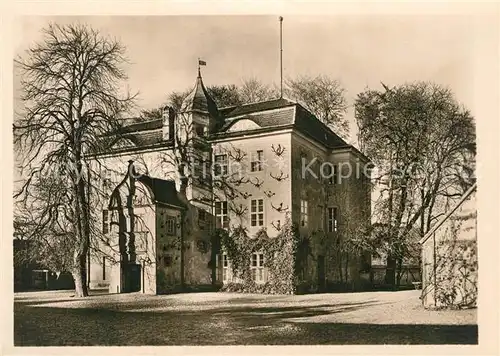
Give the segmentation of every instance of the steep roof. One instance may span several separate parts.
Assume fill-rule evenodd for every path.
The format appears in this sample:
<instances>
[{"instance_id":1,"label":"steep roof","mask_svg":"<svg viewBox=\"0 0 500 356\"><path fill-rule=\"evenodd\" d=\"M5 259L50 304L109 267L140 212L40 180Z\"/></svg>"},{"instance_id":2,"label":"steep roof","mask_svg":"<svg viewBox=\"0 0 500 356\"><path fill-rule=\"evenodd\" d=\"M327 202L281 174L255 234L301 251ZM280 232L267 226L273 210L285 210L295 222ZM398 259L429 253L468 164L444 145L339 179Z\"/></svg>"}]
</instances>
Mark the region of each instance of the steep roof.
<instances>
[{"instance_id":1,"label":"steep roof","mask_svg":"<svg viewBox=\"0 0 500 356\"><path fill-rule=\"evenodd\" d=\"M171 180L167 180L156 178L151 177L146 175L142 175L136 179L147 186L151 191L154 199L157 203L169 205L181 208L186 208L186 206L180 199L178 195L179 194L176 189L175 181Z\"/></svg>"},{"instance_id":2,"label":"steep roof","mask_svg":"<svg viewBox=\"0 0 500 356\"><path fill-rule=\"evenodd\" d=\"M120 190L124 187L131 189L130 184L135 184L135 182L139 182L145 186L150 191L153 202L168 205L182 209L186 209L186 204L181 200L177 191L175 181L156 178L143 174L138 174L135 168L133 160L129 160L126 174L112 191L109 203L110 208L114 205L114 201L121 205Z\"/></svg>"},{"instance_id":3,"label":"steep roof","mask_svg":"<svg viewBox=\"0 0 500 356\"><path fill-rule=\"evenodd\" d=\"M323 123L319 120L311 113L300 105L296 104L295 127L302 132L321 143L328 148L334 148L351 146L348 144Z\"/></svg>"},{"instance_id":4,"label":"steep roof","mask_svg":"<svg viewBox=\"0 0 500 356\"><path fill-rule=\"evenodd\" d=\"M219 114L217 106L215 102L210 95L204 85L200 72L198 72L198 76L194 88L184 100L181 107L181 111L184 112L196 111L197 112L206 113L215 118L218 118Z\"/></svg>"},{"instance_id":5,"label":"steep roof","mask_svg":"<svg viewBox=\"0 0 500 356\"><path fill-rule=\"evenodd\" d=\"M196 83L193 89L183 102L181 111L193 111L208 114L216 121L208 138L235 137L246 133L245 131L231 132L230 129L237 121L247 119L252 121L259 127L247 132L249 133L268 132L288 126L295 129L329 149L337 149L342 148L351 149L364 157L356 148L346 142L300 104L284 98L280 98L248 104L231 106L218 109L216 104L209 94L203 83L200 72L199 71ZM163 124L162 118L124 125L121 131L121 137L139 149L154 146L167 145L171 142L164 140L161 131Z\"/></svg>"},{"instance_id":6,"label":"steep roof","mask_svg":"<svg viewBox=\"0 0 500 356\"><path fill-rule=\"evenodd\" d=\"M161 129L163 126L163 119L159 118L161 119L156 119L145 121L137 122L129 124L124 125L124 131L127 132L137 132L150 130Z\"/></svg>"},{"instance_id":7,"label":"steep roof","mask_svg":"<svg viewBox=\"0 0 500 356\"><path fill-rule=\"evenodd\" d=\"M272 100L227 108L223 108L221 111L224 117L224 124L217 134L222 135L234 124L240 120L247 119L252 121L264 129L281 126L291 125L299 131L319 142L328 148L350 147L350 145L337 135L311 113L301 105L284 98L281 98Z\"/></svg>"},{"instance_id":8,"label":"steep roof","mask_svg":"<svg viewBox=\"0 0 500 356\"><path fill-rule=\"evenodd\" d=\"M295 103L284 98L280 98L271 100L253 103L237 106L226 107L221 109L221 112L225 118L235 117L241 115L262 111L276 109L295 105Z\"/></svg>"}]
</instances>

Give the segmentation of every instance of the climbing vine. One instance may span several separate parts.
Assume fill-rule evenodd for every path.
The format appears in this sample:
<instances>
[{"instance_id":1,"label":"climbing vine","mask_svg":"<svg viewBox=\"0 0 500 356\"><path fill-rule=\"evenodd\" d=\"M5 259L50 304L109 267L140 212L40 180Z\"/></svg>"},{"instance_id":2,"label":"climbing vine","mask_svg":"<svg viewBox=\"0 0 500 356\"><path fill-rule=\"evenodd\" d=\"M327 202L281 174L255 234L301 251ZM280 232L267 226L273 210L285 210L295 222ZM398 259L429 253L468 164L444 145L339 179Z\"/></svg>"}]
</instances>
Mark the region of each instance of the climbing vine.
<instances>
[{"instance_id":1,"label":"climbing vine","mask_svg":"<svg viewBox=\"0 0 500 356\"><path fill-rule=\"evenodd\" d=\"M437 242L434 248L434 262L425 264L427 272L424 272L424 279L428 281L427 285L422 292L422 298L427 298L429 293L433 294L434 302L433 308L467 308L476 307L478 290L477 285L478 268L477 249L476 240L459 239L461 227L461 221L471 217L459 218L455 217L450 228L442 233L444 238Z\"/></svg>"},{"instance_id":2,"label":"climbing vine","mask_svg":"<svg viewBox=\"0 0 500 356\"><path fill-rule=\"evenodd\" d=\"M233 282L224 285L222 290L255 293L284 294L295 294L297 281L295 272L299 240L299 235L297 230L288 217L287 220L276 237L269 237L265 229L261 229L253 237L249 236L247 229L241 226L236 227L230 232L220 229L214 232L214 247L219 253L223 251L227 254L233 274ZM264 266L267 270L268 277L266 283L257 283L252 279L251 262L252 254L258 252L264 254Z\"/></svg>"}]
</instances>

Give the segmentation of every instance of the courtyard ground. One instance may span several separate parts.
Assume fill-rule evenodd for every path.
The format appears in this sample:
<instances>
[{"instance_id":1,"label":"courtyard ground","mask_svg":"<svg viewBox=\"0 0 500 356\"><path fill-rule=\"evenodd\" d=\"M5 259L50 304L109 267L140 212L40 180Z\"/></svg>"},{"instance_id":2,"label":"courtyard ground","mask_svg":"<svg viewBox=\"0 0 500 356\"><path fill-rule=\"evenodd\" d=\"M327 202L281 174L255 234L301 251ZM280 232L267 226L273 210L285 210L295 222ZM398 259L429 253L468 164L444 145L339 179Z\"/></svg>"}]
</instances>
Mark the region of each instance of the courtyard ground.
<instances>
[{"instance_id":1,"label":"courtyard ground","mask_svg":"<svg viewBox=\"0 0 500 356\"><path fill-rule=\"evenodd\" d=\"M477 344L476 310L430 311L423 309L418 298L420 293L413 291L301 295L297 296L278 296L225 293L198 293L152 296L137 294L96 294L84 299L74 299L71 291L55 291L16 293L14 303L14 342L15 346L104 345L224 345L247 344L251 345L282 344Z\"/></svg>"}]
</instances>

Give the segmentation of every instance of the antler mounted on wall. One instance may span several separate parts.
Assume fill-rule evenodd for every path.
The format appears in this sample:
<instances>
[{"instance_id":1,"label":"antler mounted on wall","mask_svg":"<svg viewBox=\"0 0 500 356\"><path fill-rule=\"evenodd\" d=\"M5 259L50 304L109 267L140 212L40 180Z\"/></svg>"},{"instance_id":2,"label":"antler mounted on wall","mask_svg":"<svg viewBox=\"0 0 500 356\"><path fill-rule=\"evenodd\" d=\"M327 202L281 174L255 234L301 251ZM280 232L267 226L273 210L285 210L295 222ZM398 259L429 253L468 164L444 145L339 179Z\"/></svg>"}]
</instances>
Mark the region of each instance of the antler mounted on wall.
<instances>
[{"instance_id":1,"label":"antler mounted on wall","mask_svg":"<svg viewBox=\"0 0 500 356\"><path fill-rule=\"evenodd\" d=\"M228 180L229 183L234 185L237 186L248 183L250 181L248 178L244 177L237 177L238 173L234 173Z\"/></svg>"},{"instance_id":2,"label":"antler mounted on wall","mask_svg":"<svg viewBox=\"0 0 500 356\"><path fill-rule=\"evenodd\" d=\"M247 198L252 196L252 194L245 192L240 192L240 194L244 199L248 199Z\"/></svg>"},{"instance_id":3,"label":"antler mounted on wall","mask_svg":"<svg viewBox=\"0 0 500 356\"><path fill-rule=\"evenodd\" d=\"M271 147L273 152L278 156L282 156L286 149L286 148L279 144L275 147L273 143Z\"/></svg>"},{"instance_id":4,"label":"antler mounted on wall","mask_svg":"<svg viewBox=\"0 0 500 356\"><path fill-rule=\"evenodd\" d=\"M231 191L226 192L226 197L232 200L235 200L233 199L237 198L238 194L233 190L229 190Z\"/></svg>"},{"instance_id":5,"label":"antler mounted on wall","mask_svg":"<svg viewBox=\"0 0 500 356\"><path fill-rule=\"evenodd\" d=\"M228 153L229 158L237 162L242 162L247 155L247 153L241 149L240 148L232 147L232 150L228 150L227 155Z\"/></svg>"},{"instance_id":6,"label":"antler mounted on wall","mask_svg":"<svg viewBox=\"0 0 500 356\"><path fill-rule=\"evenodd\" d=\"M273 197L275 194L276 193L269 191L271 190L267 190L263 192L265 193L264 194L269 198Z\"/></svg>"},{"instance_id":7,"label":"antler mounted on wall","mask_svg":"<svg viewBox=\"0 0 500 356\"><path fill-rule=\"evenodd\" d=\"M282 181L288 178L289 176L287 173L285 176L282 170L280 173L280 175L276 175L275 177L271 171L270 175L271 177L279 182L280 181Z\"/></svg>"},{"instance_id":8,"label":"antler mounted on wall","mask_svg":"<svg viewBox=\"0 0 500 356\"><path fill-rule=\"evenodd\" d=\"M276 221L271 221L271 225L278 231L281 231L282 225L281 227L281 222L282 221L278 220L275 222Z\"/></svg>"},{"instance_id":9,"label":"antler mounted on wall","mask_svg":"<svg viewBox=\"0 0 500 356\"><path fill-rule=\"evenodd\" d=\"M283 202L280 203L278 207L274 206L272 202L271 203L272 208L281 213L281 212L285 212L288 211L289 207L288 206L284 207L283 206Z\"/></svg>"},{"instance_id":10,"label":"antler mounted on wall","mask_svg":"<svg viewBox=\"0 0 500 356\"><path fill-rule=\"evenodd\" d=\"M231 210L239 217L240 217L245 214L245 213L248 209L248 207L243 205L244 204L240 204L236 206L231 206Z\"/></svg>"},{"instance_id":11,"label":"antler mounted on wall","mask_svg":"<svg viewBox=\"0 0 500 356\"><path fill-rule=\"evenodd\" d=\"M264 182L264 180L262 180L257 177L252 177L252 180L251 178L250 183L254 185L256 188L260 188Z\"/></svg>"}]
</instances>

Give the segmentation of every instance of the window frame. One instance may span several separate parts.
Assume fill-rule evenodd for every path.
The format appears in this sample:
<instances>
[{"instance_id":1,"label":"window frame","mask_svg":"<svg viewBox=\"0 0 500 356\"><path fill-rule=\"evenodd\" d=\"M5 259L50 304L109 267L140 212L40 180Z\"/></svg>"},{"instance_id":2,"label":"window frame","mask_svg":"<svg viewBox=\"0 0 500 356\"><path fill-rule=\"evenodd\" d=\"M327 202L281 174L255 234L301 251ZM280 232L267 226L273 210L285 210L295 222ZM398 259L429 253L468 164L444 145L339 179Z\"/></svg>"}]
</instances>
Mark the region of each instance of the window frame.
<instances>
[{"instance_id":1,"label":"window frame","mask_svg":"<svg viewBox=\"0 0 500 356\"><path fill-rule=\"evenodd\" d=\"M225 176L229 174L229 158L228 154L215 154L214 157L214 176L216 177ZM221 157L225 157L224 158L222 162L218 162L217 159Z\"/></svg>"},{"instance_id":2,"label":"window frame","mask_svg":"<svg viewBox=\"0 0 500 356\"><path fill-rule=\"evenodd\" d=\"M263 198L257 198L255 199L251 199L250 202L250 207L249 211L250 217L250 226L251 228L255 228L264 227L265 225L265 199ZM253 211L253 202L255 202L255 211ZM253 219L255 216L255 225L253 225ZM259 202L263 202L260 206ZM262 210L259 209L262 208Z\"/></svg>"},{"instance_id":3,"label":"window frame","mask_svg":"<svg viewBox=\"0 0 500 356\"><path fill-rule=\"evenodd\" d=\"M327 232L331 233L335 233L339 231L339 208L336 206L329 206L327 210Z\"/></svg>"},{"instance_id":4,"label":"window frame","mask_svg":"<svg viewBox=\"0 0 500 356\"><path fill-rule=\"evenodd\" d=\"M309 207L308 200L304 199L301 199L300 202L300 226L303 227L307 227L309 222Z\"/></svg>"},{"instance_id":5,"label":"window frame","mask_svg":"<svg viewBox=\"0 0 500 356\"><path fill-rule=\"evenodd\" d=\"M332 171L333 169L332 175L330 178L330 182L329 184L335 185L339 184L339 165L337 164L333 164Z\"/></svg>"},{"instance_id":6,"label":"window frame","mask_svg":"<svg viewBox=\"0 0 500 356\"><path fill-rule=\"evenodd\" d=\"M265 268L265 256L263 252L261 251L256 251L251 254L250 266L252 279L255 283L260 284L262 284L266 282ZM254 264L254 260L255 262L255 267Z\"/></svg>"},{"instance_id":7,"label":"window frame","mask_svg":"<svg viewBox=\"0 0 500 356\"><path fill-rule=\"evenodd\" d=\"M217 201L215 202L214 203L214 212L215 222L216 228L228 229L229 227L228 203L227 201ZM217 207L218 204L220 204L220 213L217 213L218 208Z\"/></svg>"},{"instance_id":8,"label":"window frame","mask_svg":"<svg viewBox=\"0 0 500 356\"><path fill-rule=\"evenodd\" d=\"M250 165L250 172L252 173L259 172L263 171L264 151L262 150L257 150L252 152L251 156Z\"/></svg>"},{"instance_id":9,"label":"window frame","mask_svg":"<svg viewBox=\"0 0 500 356\"><path fill-rule=\"evenodd\" d=\"M215 265L217 272L217 280L223 283L230 282L232 281L231 266L231 262L226 252L225 251L221 251L221 253L216 254L215 259Z\"/></svg>"},{"instance_id":10,"label":"window frame","mask_svg":"<svg viewBox=\"0 0 500 356\"><path fill-rule=\"evenodd\" d=\"M107 209L103 209L102 214L102 231L103 235L110 233L110 217L109 210Z\"/></svg>"},{"instance_id":11,"label":"window frame","mask_svg":"<svg viewBox=\"0 0 500 356\"><path fill-rule=\"evenodd\" d=\"M169 236L176 236L177 232L177 220L175 216L167 215L166 214L165 221L165 233Z\"/></svg>"}]
</instances>

